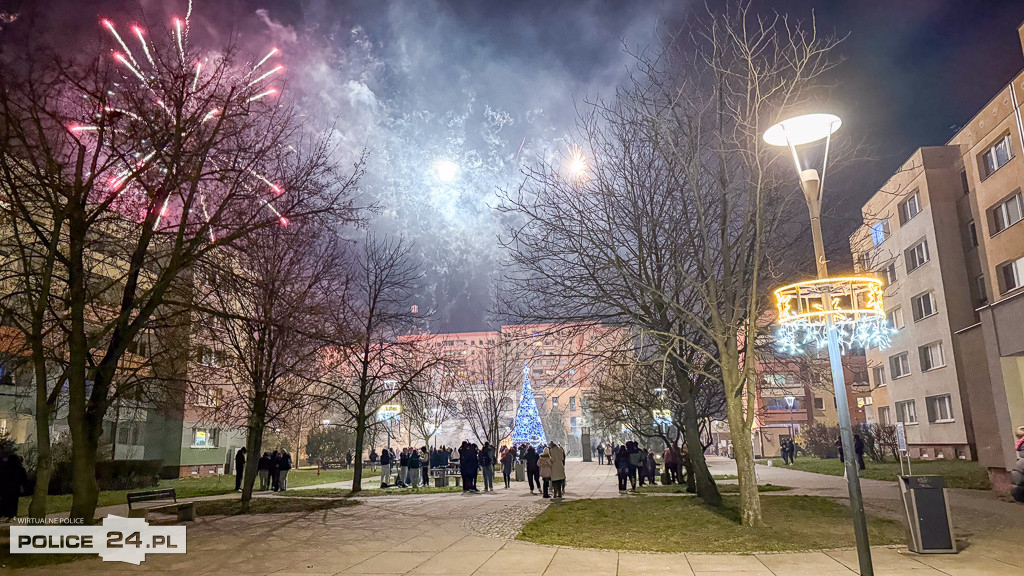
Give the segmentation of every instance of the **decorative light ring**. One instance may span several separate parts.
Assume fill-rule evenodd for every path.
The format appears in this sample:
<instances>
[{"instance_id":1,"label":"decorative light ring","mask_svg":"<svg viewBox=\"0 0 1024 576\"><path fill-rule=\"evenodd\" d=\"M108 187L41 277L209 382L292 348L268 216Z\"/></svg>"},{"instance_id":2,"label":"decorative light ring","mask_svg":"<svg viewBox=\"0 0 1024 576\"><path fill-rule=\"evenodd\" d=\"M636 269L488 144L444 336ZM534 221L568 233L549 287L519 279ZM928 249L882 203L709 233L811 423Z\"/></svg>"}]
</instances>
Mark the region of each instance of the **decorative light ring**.
<instances>
[{"instance_id":1,"label":"decorative light ring","mask_svg":"<svg viewBox=\"0 0 1024 576\"><path fill-rule=\"evenodd\" d=\"M889 345L890 336L894 331L888 324L882 302L883 284L880 279L872 277L838 277L797 282L774 290L780 328L776 335L776 343L782 351L794 354L803 353L805 345L824 346L827 340L826 324L829 318L835 327L841 347L875 347L884 348Z\"/></svg>"}]
</instances>

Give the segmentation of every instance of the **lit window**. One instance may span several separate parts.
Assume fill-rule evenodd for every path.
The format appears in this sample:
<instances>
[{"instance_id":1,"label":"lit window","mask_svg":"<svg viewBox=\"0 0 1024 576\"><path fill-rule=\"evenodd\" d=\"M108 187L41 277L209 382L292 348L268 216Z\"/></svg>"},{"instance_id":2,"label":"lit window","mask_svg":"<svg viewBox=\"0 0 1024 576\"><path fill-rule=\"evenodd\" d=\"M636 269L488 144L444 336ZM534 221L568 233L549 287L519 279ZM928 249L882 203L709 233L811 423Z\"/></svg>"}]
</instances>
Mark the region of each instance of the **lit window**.
<instances>
[{"instance_id":1,"label":"lit window","mask_svg":"<svg viewBox=\"0 0 1024 576\"><path fill-rule=\"evenodd\" d=\"M916 408L914 400L906 400L908 401L896 402L895 405L897 421L906 424L917 424Z\"/></svg>"},{"instance_id":2,"label":"lit window","mask_svg":"<svg viewBox=\"0 0 1024 576\"><path fill-rule=\"evenodd\" d=\"M1024 282L1024 258L1020 258L1016 260L999 266L1000 273L1000 277L1002 284L1002 291L1005 293L1021 287Z\"/></svg>"},{"instance_id":3,"label":"lit window","mask_svg":"<svg viewBox=\"0 0 1024 576\"><path fill-rule=\"evenodd\" d=\"M899 206L901 225L904 224L916 216L921 210L919 192L916 191L903 202Z\"/></svg>"},{"instance_id":4,"label":"lit window","mask_svg":"<svg viewBox=\"0 0 1024 576\"><path fill-rule=\"evenodd\" d=\"M193 428L193 437L192 446L198 448L215 448L217 445L217 429L201 428Z\"/></svg>"},{"instance_id":5,"label":"lit window","mask_svg":"<svg viewBox=\"0 0 1024 576\"><path fill-rule=\"evenodd\" d=\"M877 247L889 237L890 231L888 218L886 218L872 225L872 235L873 245Z\"/></svg>"},{"instance_id":6,"label":"lit window","mask_svg":"<svg viewBox=\"0 0 1024 576\"><path fill-rule=\"evenodd\" d=\"M1017 193L990 209L992 228L991 234L994 235L1019 222L1024 214L1024 201L1020 192Z\"/></svg>"},{"instance_id":7,"label":"lit window","mask_svg":"<svg viewBox=\"0 0 1024 576\"><path fill-rule=\"evenodd\" d=\"M932 292L928 292L915 296L911 300L914 320L919 321L930 316L935 314L937 310L936 304Z\"/></svg>"},{"instance_id":8,"label":"lit window","mask_svg":"<svg viewBox=\"0 0 1024 576\"><path fill-rule=\"evenodd\" d=\"M952 407L951 398L949 394L934 396L926 398L926 404L928 415L928 421L931 423L941 423L954 421Z\"/></svg>"},{"instance_id":9,"label":"lit window","mask_svg":"<svg viewBox=\"0 0 1024 576\"><path fill-rule=\"evenodd\" d=\"M995 172L1009 161L1012 157L1012 151L1010 139L1009 133L980 155L980 170L982 178L986 178Z\"/></svg>"},{"instance_id":10,"label":"lit window","mask_svg":"<svg viewBox=\"0 0 1024 576\"><path fill-rule=\"evenodd\" d=\"M942 343L940 342L935 342L919 347L919 353L922 371L927 371L945 366Z\"/></svg>"},{"instance_id":11,"label":"lit window","mask_svg":"<svg viewBox=\"0 0 1024 576\"><path fill-rule=\"evenodd\" d=\"M902 353L889 357L890 367L890 372L894 380L906 376L910 374L909 355L906 351Z\"/></svg>"},{"instance_id":12,"label":"lit window","mask_svg":"<svg viewBox=\"0 0 1024 576\"><path fill-rule=\"evenodd\" d=\"M905 326L903 315L901 307L892 308L888 313L888 319L891 327L896 330L902 330Z\"/></svg>"},{"instance_id":13,"label":"lit window","mask_svg":"<svg viewBox=\"0 0 1024 576\"><path fill-rule=\"evenodd\" d=\"M929 261L929 254L927 240L922 240L905 250L906 265L908 274L912 272L924 264Z\"/></svg>"}]
</instances>

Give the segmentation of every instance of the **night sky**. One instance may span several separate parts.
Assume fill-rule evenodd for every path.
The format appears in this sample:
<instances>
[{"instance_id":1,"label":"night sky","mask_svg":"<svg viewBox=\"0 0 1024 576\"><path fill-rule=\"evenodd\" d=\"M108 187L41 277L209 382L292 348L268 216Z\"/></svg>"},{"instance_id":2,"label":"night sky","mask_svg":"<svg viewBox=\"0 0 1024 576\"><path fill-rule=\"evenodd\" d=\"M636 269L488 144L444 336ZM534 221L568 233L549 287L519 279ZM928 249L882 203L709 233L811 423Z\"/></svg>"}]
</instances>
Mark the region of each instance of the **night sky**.
<instances>
[{"instance_id":1,"label":"night sky","mask_svg":"<svg viewBox=\"0 0 1024 576\"><path fill-rule=\"evenodd\" d=\"M621 47L651 45L659 25L677 20L686 3L629 1L392 0L196 1L192 20L196 38L216 49L234 35L242 50L259 56L270 46L280 47L289 72L286 92L302 106L313 126L333 126L340 162L347 162L365 147L371 155L363 190L384 208L371 224L377 230L403 234L413 242L426 270L419 308L436 308L434 331L486 328L500 254L495 240L505 225L493 209L499 190L522 182L521 168L536 159L558 157L571 144L576 107L595 97L609 96L624 78L630 58ZM836 218L826 224L837 240L833 258L846 248L842 241L855 227L860 205L918 146L942 144L1024 66L1016 28L1024 18L1024 1L887 0L790 1L754 3L759 12L778 10L796 18L809 17L813 8L820 28L850 37L838 48L845 61L833 74L832 111L844 118L842 134L865 143L869 159L833 179ZM143 13L151 24L185 12L187 0L139 2L71 0L0 2L0 12L19 12L19 19L5 27L3 42L22 41L32 29L46 33L61 48L77 52L100 49L99 17L110 17L121 26L140 21ZM452 181L440 179L434 167L438 161L452 162L460 168Z\"/></svg>"}]
</instances>

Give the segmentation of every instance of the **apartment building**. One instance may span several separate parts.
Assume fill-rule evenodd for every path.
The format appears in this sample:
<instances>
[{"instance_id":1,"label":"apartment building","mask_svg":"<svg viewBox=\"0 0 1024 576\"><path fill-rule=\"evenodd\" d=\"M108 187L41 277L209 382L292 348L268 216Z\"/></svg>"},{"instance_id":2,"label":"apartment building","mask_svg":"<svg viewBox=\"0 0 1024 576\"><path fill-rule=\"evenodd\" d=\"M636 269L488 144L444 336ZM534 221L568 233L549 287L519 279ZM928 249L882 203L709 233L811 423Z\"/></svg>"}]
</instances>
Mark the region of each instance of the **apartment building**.
<instances>
[{"instance_id":1,"label":"apartment building","mask_svg":"<svg viewBox=\"0 0 1024 576\"><path fill-rule=\"evenodd\" d=\"M876 273L886 280L885 305L895 332L891 349L868 351L875 419L905 422L912 457L974 457L987 467L995 489L1004 488L1015 459L1013 431L1024 422L1024 223L1022 143L1024 139L1024 71L991 99L945 146L920 148L863 208L864 224L850 239L858 271ZM1024 49L1024 28L1021 24L1017 32Z\"/></svg>"},{"instance_id":2,"label":"apartment building","mask_svg":"<svg viewBox=\"0 0 1024 576\"><path fill-rule=\"evenodd\" d=\"M955 352L962 360L960 377L969 393L979 461L987 467L994 490L1008 489L1009 472L1015 464L1014 430L1024 424L1024 226L1021 222L1024 217L1024 161L1021 157L1024 150L1024 71L1016 75L950 142L962 152L971 241L976 247L970 261L970 283L977 306L977 321L956 331ZM1017 30L1024 49L1024 27L1023 23Z\"/></svg>"}]
</instances>

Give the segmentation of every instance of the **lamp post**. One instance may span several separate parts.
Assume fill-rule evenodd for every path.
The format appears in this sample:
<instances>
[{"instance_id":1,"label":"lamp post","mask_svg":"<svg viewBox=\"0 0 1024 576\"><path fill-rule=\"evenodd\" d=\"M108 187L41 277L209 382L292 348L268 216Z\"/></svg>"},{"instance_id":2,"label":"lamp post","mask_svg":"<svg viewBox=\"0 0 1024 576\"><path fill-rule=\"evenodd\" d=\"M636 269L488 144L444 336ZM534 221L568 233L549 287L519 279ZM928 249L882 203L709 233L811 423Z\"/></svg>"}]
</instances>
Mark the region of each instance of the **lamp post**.
<instances>
[{"instance_id":1,"label":"lamp post","mask_svg":"<svg viewBox=\"0 0 1024 576\"><path fill-rule=\"evenodd\" d=\"M793 421L793 411L795 404L796 397L789 395L785 396L785 400L788 406L789 410L790 420L789 431L791 440L795 437Z\"/></svg>"},{"instance_id":2,"label":"lamp post","mask_svg":"<svg viewBox=\"0 0 1024 576\"><path fill-rule=\"evenodd\" d=\"M836 116L829 114L809 114L782 121L770 127L763 136L765 142L771 145L788 147L792 154L801 187L809 211L818 280L827 280L828 276L820 219L824 179L831 136L841 126L841 120ZM844 379L838 333L832 315L832 296L826 293L823 298L825 330L837 407L857 548L861 576L874 576L869 544L866 520L854 449L854 442ZM825 140L824 157L820 176L815 168L802 168L796 147L820 141Z\"/></svg>"}]
</instances>

